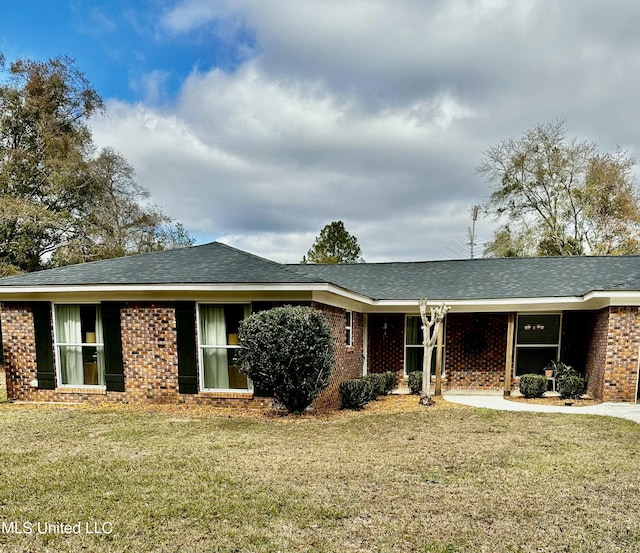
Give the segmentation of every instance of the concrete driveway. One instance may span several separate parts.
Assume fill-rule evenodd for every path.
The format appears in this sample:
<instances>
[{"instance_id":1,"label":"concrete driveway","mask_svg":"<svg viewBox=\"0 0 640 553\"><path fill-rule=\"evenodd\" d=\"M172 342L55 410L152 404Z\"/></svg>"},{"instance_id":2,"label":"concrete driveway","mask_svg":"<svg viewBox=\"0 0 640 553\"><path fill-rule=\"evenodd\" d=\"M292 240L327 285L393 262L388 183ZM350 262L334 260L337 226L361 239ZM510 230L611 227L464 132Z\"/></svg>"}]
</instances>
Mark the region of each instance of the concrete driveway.
<instances>
[{"instance_id":1,"label":"concrete driveway","mask_svg":"<svg viewBox=\"0 0 640 553\"><path fill-rule=\"evenodd\" d=\"M443 392L443 398L451 402L476 407L509 411L520 411L577 414L610 416L628 419L640 424L640 404L632 403L603 403L596 405L580 407L539 405L535 404L528 404L506 400L501 393L495 394L488 393L482 394Z\"/></svg>"}]
</instances>

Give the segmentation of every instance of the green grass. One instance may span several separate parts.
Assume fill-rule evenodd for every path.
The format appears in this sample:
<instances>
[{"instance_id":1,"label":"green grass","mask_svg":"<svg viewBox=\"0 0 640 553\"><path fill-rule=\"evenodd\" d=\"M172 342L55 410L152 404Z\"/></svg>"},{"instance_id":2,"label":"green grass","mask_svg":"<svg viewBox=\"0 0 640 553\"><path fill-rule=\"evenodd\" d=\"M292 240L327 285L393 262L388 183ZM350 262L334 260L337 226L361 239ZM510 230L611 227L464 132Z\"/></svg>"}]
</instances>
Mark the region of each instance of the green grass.
<instances>
[{"instance_id":1,"label":"green grass","mask_svg":"<svg viewBox=\"0 0 640 553\"><path fill-rule=\"evenodd\" d=\"M346 552L589 552L640 551L640 424L599 417L494 412L485 410L429 408L422 412L391 414L357 413L325 420L287 418L263 420L190 415L182 413L7 405L0 406L0 522L65 523L112 523L109 535L77 535L0 533L0 551L286 552L293 551Z\"/></svg>"}]
</instances>

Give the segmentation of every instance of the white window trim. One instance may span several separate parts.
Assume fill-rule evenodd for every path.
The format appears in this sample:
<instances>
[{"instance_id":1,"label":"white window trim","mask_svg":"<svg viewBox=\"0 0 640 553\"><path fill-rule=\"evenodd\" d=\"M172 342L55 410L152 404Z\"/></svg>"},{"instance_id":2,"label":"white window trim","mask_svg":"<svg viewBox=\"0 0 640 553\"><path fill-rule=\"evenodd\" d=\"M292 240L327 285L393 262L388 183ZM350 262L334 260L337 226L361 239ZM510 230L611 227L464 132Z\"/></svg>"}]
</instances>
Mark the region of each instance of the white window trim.
<instances>
[{"instance_id":1,"label":"white window trim","mask_svg":"<svg viewBox=\"0 0 640 553\"><path fill-rule=\"evenodd\" d=\"M61 306L90 305L100 307L100 302L57 302L52 304L53 343L55 365L56 377L56 388L75 389L106 390L106 385L102 385L84 384L80 385L76 384L62 384L62 377L59 350L60 346L82 347L86 346L91 347L104 347L104 341L93 343L58 342L57 335L57 331L56 306Z\"/></svg>"},{"instance_id":2,"label":"white window trim","mask_svg":"<svg viewBox=\"0 0 640 553\"><path fill-rule=\"evenodd\" d=\"M516 329L514 340L514 348L513 371L512 378L520 378L520 376L516 374L518 358L518 352L519 348L527 349L532 348L551 348L556 347L557 349L556 361L559 361L561 352L562 333L563 323L563 312L525 312L521 313L517 313L515 329ZM518 344L518 338L519 320L521 315L524 316L539 316L559 315L558 340L557 344Z\"/></svg>"},{"instance_id":3,"label":"white window trim","mask_svg":"<svg viewBox=\"0 0 640 553\"><path fill-rule=\"evenodd\" d=\"M251 396L254 394L252 381L247 377L249 389L229 388L205 388L203 349L226 349L235 350L240 349L240 345L207 345L201 344L200 327L200 307L205 306L218 305L222 306L229 305L236 305L251 306L250 302L200 302L196 304L196 330L198 354L198 365L199 391L203 393L239 394Z\"/></svg>"},{"instance_id":4,"label":"white window trim","mask_svg":"<svg viewBox=\"0 0 640 553\"><path fill-rule=\"evenodd\" d=\"M345 312L345 334L348 335L348 341L346 338L345 341L346 347L353 347L353 311L347 310Z\"/></svg>"}]
</instances>

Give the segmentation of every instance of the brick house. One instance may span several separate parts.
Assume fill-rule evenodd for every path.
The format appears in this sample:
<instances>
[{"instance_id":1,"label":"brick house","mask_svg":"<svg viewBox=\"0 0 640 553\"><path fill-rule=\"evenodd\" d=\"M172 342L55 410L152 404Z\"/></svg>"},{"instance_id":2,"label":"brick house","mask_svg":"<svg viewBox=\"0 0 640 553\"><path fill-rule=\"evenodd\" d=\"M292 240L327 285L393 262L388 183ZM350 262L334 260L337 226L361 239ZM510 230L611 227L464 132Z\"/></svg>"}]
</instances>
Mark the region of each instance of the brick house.
<instances>
[{"instance_id":1,"label":"brick house","mask_svg":"<svg viewBox=\"0 0 640 553\"><path fill-rule=\"evenodd\" d=\"M418 312L418 298L428 297L432 303L446 302L451 307L438 343L432 371L436 387L446 390L464 389L512 391L522 373L543 372L550 360L562 360L586 374L590 394L606 401L637 402L640 341L640 256L487 259L401 263L326 265L282 265L216 242L206 245L65 267L0 279L0 319L8 398L37 401L140 401L170 403L255 404L263 401L234 363L238 323L250 313L283 304L305 304L325 312L334 332L336 361L330 385L315 404L320 407L339 404L338 383L366 372L396 371L400 381L407 373L422 366L421 327Z\"/></svg>"}]
</instances>

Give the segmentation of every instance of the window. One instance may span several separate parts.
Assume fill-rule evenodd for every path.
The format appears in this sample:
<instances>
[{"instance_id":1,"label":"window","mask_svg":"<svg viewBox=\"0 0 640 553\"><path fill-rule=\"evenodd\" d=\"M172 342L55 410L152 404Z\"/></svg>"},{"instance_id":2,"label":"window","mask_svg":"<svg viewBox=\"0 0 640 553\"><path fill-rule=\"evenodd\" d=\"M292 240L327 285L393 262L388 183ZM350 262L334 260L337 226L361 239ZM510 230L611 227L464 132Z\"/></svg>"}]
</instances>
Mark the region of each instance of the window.
<instances>
[{"instance_id":1,"label":"window","mask_svg":"<svg viewBox=\"0 0 640 553\"><path fill-rule=\"evenodd\" d=\"M351 347L353 344L353 315L352 311L345 311L345 329L346 333L345 342L347 347Z\"/></svg>"},{"instance_id":2,"label":"window","mask_svg":"<svg viewBox=\"0 0 640 553\"><path fill-rule=\"evenodd\" d=\"M64 386L105 386L104 345L100 307L95 305L55 305L54 314L56 365L59 377L58 381Z\"/></svg>"},{"instance_id":3,"label":"window","mask_svg":"<svg viewBox=\"0 0 640 553\"><path fill-rule=\"evenodd\" d=\"M238 331L240 321L248 316L250 312L250 306L243 304L220 304L216 305L199 305L199 341L201 376L202 388L206 390L252 390L252 385L249 379L240 372L239 367L235 360L235 354L238 348Z\"/></svg>"},{"instance_id":4,"label":"window","mask_svg":"<svg viewBox=\"0 0 640 553\"><path fill-rule=\"evenodd\" d=\"M420 316L407 316L405 330L405 376L411 372L423 370L424 354L422 320ZM436 371L436 347L432 352L431 367L431 374L435 377ZM443 366L444 364L444 355L443 357Z\"/></svg>"},{"instance_id":5,"label":"window","mask_svg":"<svg viewBox=\"0 0 640 553\"><path fill-rule=\"evenodd\" d=\"M559 358L561 314L536 314L534 315L518 315L517 325L516 350L515 376L520 376L524 374L542 374L551 361L557 361Z\"/></svg>"}]
</instances>

